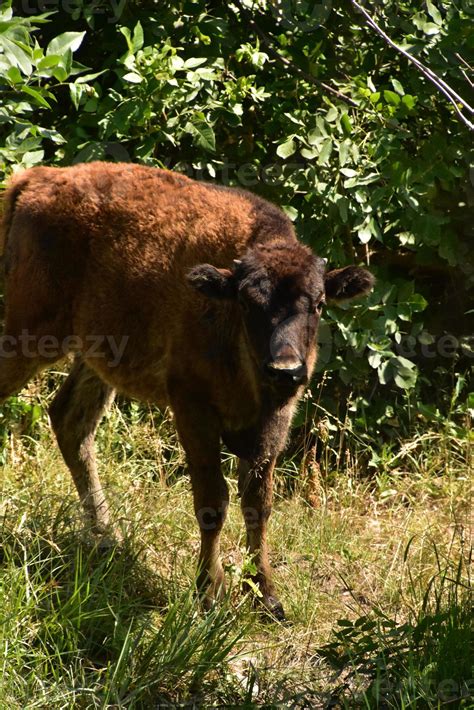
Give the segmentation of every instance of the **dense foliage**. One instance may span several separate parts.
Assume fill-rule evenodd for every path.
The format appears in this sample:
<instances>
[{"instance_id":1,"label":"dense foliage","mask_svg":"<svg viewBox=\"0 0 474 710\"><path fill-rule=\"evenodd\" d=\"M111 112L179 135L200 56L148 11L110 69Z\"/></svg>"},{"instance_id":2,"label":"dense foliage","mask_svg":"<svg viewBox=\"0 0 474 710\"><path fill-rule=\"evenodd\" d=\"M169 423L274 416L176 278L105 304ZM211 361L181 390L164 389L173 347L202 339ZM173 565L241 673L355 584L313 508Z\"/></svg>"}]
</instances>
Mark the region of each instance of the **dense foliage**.
<instances>
[{"instance_id":1,"label":"dense foliage","mask_svg":"<svg viewBox=\"0 0 474 710\"><path fill-rule=\"evenodd\" d=\"M466 413L463 403L474 406L465 383L474 356L468 301L474 280L471 251L474 174L470 168L472 135L442 94L373 31L351 2L293 3L287 0L230 3L188 0L177 2L61 2L44 4L36 0L3 3L0 19L0 179L6 180L12 170L41 163L63 165L96 159L137 161L187 172L191 176L249 188L281 204L295 222L299 235L332 264L367 262L378 277L374 294L355 308L328 310L321 336L320 369L328 371L317 397L319 407L343 420L348 400L357 430L371 438L403 430L417 416L436 421L449 409ZM467 1L388 2L370 10L387 33L466 97L474 63L473 8Z\"/></svg>"}]
</instances>

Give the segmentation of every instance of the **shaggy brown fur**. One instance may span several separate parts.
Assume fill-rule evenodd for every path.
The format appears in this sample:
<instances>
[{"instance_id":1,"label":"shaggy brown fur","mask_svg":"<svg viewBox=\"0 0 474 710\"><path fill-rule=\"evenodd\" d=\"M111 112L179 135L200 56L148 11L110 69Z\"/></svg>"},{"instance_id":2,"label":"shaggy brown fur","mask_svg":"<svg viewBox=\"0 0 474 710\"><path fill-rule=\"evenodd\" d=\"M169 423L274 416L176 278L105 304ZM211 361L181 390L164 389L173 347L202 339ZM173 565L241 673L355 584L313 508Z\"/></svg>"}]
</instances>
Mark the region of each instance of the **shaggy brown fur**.
<instances>
[{"instance_id":1,"label":"shaggy brown fur","mask_svg":"<svg viewBox=\"0 0 474 710\"><path fill-rule=\"evenodd\" d=\"M296 401L311 374L316 358L315 337L325 293L340 300L368 292L373 282L371 274L355 266L325 274L324 262L297 242L292 225L277 207L249 193L202 184L175 173L129 164L90 163L68 168L32 168L14 178L5 196L6 323L0 351L0 397L4 399L20 389L37 372L70 352L77 352L77 362L53 403L51 414L53 428L84 505L99 533L110 526L107 507L97 474L94 451L94 433L114 390L173 409L178 432L187 456L201 538L199 583L207 600L223 589L223 571L219 556L219 537L228 504L228 489L220 468L221 439L240 458L239 485L250 553L254 555L263 604L278 617L284 615L272 583L266 543L266 527L271 508L273 470L276 458L283 448Z\"/></svg>"}]
</instances>

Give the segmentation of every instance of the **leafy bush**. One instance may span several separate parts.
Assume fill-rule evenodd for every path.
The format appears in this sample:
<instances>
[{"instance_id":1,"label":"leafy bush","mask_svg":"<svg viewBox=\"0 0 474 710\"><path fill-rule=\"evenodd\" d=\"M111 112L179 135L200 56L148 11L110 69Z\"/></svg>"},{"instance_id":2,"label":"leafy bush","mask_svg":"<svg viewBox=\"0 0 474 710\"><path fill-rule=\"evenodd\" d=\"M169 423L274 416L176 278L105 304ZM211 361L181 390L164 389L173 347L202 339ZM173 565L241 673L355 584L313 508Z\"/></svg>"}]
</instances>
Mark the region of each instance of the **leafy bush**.
<instances>
[{"instance_id":1,"label":"leafy bush","mask_svg":"<svg viewBox=\"0 0 474 710\"><path fill-rule=\"evenodd\" d=\"M254 190L282 205L294 222L301 237L332 264L368 262L378 278L373 295L352 309L328 309L321 335L323 344L320 368L328 372L324 392L317 397L327 410L342 418L346 401L367 422L368 435L383 437L413 423L407 411L446 411L451 397L444 395L471 368L473 351L467 299L474 280L470 243L472 224L468 209L474 199L468 130L442 95L368 27L351 2L321 4L319 12L292 12L293 4L285 2L229 5L196 0L161 3L159 13L153 3L138 2L127 5L82 2L68 15L67 8L27 17L13 16L8 2L0 21L0 80L4 97L0 130L3 180L14 169L42 162L60 165L95 159L139 161ZM468 29L474 13L469 3L428 2L423 9L411 0L399 1L376 5L376 20L401 44L463 93L473 59L472 35Z\"/></svg>"},{"instance_id":2,"label":"leafy bush","mask_svg":"<svg viewBox=\"0 0 474 710\"><path fill-rule=\"evenodd\" d=\"M4 185L6 177L12 169L27 168L42 162L49 147L63 145L66 140L56 129L53 117L55 105L58 101L58 93L64 82L84 72L85 67L73 61L73 54L81 45L85 32L67 32L53 38L43 50L35 39L35 35L43 24L47 22L51 13L25 18L13 16L10 2L7 2L0 14L0 81L2 85L2 105L0 109L2 143L0 153L3 163L0 167L0 184ZM89 77L83 76L70 84L72 92L83 83Z\"/></svg>"}]
</instances>

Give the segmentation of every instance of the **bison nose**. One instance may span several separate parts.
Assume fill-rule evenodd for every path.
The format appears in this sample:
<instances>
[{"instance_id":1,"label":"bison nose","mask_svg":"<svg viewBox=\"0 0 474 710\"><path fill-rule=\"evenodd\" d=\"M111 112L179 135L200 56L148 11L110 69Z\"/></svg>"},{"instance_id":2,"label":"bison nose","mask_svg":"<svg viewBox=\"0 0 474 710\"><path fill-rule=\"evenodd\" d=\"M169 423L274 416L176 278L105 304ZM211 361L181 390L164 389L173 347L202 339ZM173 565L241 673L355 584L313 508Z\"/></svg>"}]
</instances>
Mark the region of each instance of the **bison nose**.
<instances>
[{"instance_id":1,"label":"bison nose","mask_svg":"<svg viewBox=\"0 0 474 710\"><path fill-rule=\"evenodd\" d=\"M289 379L298 384L307 380L308 374L306 364L300 361L281 361L275 360L267 363L266 368L267 370L272 376L287 380Z\"/></svg>"}]
</instances>

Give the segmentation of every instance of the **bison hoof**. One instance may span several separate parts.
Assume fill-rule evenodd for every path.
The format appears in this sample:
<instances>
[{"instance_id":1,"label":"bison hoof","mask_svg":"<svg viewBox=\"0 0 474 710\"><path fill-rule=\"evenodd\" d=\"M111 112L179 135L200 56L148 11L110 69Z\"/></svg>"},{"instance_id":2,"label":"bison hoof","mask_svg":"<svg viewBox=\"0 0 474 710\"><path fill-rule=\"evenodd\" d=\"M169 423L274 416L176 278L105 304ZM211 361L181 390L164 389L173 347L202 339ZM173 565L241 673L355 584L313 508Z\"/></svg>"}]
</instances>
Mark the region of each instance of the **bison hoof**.
<instances>
[{"instance_id":1,"label":"bison hoof","mask_svg":"<svg viewBox=\"0 0 474 710\"><path fill-rule=\"evenodd\" d=\"M271 619L280 622L286 621L284 609L281 603L275 596L269 596L262 599L263 606L266 612L270 615Z\"/></svg>"},{"instance_id":2,"label":"bison hoof","mask_svg":"<svg viewBox=\"0 0 474 710\"><path fill-rule=\"evenodd\" d=\"M204 611L209 611L213 609L217 603L221 602L224 599L226 592L225 584L223 575L219 575L218 578L211 582L207 579L204 584L201 580L197 586L199 598Z\"/></svg>"},{"instance_id":3,"label":"bison hoof","mask_svg":"<svg viewBox=\"0 0 474 710\"><path fill-rule=\"evenodd\" d=\"M124 540L123 536L119 530L111 528L105 528L99 531L95 530L94 533L94 545L97 551L102 554L106 554L114 550L121 550L124 544Z\"/></svg>"}]
</instances>

